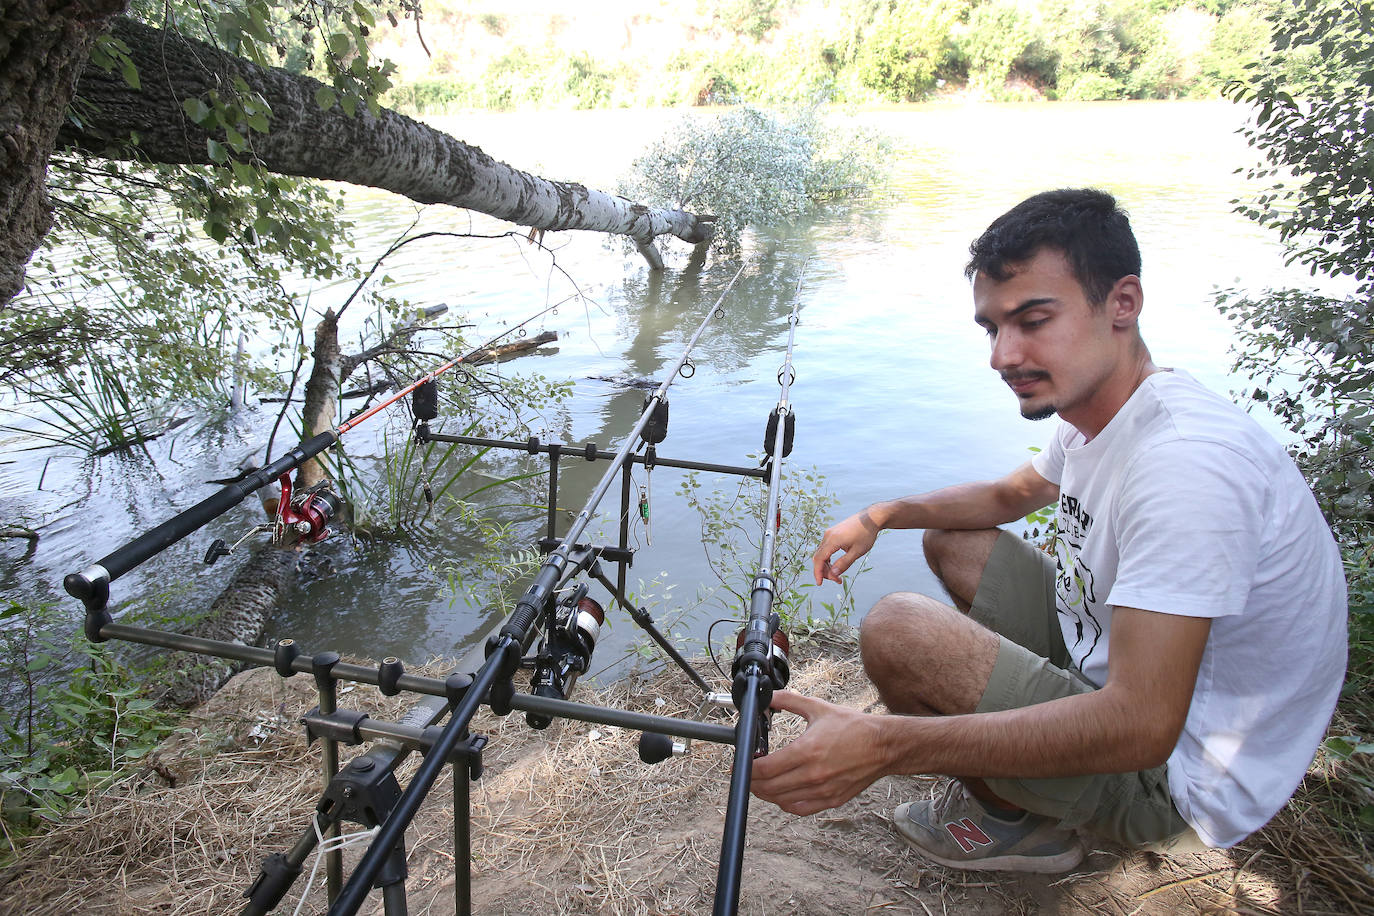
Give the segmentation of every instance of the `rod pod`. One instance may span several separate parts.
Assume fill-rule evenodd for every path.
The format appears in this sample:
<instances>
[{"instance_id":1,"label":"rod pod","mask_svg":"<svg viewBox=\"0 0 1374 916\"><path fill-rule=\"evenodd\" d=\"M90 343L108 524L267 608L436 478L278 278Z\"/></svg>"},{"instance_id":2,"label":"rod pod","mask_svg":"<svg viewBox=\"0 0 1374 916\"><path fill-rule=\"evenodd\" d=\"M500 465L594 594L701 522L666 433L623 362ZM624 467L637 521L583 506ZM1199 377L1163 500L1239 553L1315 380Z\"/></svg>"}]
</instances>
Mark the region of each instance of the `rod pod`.
<instances>
[{"instance_id":1,"label":"rod pod","mask_svg":"<svg viewBox=\"0 0 1374 916\"><path fill-rule=\"evenodd\" d=\"M533 624L560 584L580 570L570 557L599 504L616 479L654 413L711 320L722 314L720 306L742 273L741 266L709 310L664 381L649 399L628 438L558 546L545 560L532 583L496 636L488 644L488 657L474 676L473 685L453 708L450 718L389 816L369 846L332 907L328 916L353 916L364 901L389 852L411 822L457 742L466 729L480 702L487 697L494 712L504 715L511 710L509 699L514 693L511 679L532 636ZM585 562L590 563L596 557L588 550Z\"/></svg>"}]
</instances>

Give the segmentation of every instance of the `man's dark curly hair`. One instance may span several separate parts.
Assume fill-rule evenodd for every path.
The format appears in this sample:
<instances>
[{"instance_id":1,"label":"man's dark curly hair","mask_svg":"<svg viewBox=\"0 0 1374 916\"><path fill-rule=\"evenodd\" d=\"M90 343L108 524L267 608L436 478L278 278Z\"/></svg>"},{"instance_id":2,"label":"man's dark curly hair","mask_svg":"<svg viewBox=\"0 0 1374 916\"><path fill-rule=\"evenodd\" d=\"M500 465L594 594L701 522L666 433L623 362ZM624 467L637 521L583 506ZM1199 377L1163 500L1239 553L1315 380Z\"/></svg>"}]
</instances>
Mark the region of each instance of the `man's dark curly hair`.
<instances>
[{"instance_id":1,"label":"man's dark curly hair","mask_svg":"<svg viewBox=\"0 0 1374 916\"><path fill-rule=\"evenodd\" d=\"M1120 208L1112 195L1096 189L1060 189L1039 193L1025 200L995 220L970 247L971 258L964 271L970 279L980 272L999 282L1009 279L1017 268L1045 248L1058 250L1066 257L1092 306L1101 307L1117 280L1128 275L1140 276L1141 266L1140 252L1126 212Z\"/></svg>"}]
</instances>

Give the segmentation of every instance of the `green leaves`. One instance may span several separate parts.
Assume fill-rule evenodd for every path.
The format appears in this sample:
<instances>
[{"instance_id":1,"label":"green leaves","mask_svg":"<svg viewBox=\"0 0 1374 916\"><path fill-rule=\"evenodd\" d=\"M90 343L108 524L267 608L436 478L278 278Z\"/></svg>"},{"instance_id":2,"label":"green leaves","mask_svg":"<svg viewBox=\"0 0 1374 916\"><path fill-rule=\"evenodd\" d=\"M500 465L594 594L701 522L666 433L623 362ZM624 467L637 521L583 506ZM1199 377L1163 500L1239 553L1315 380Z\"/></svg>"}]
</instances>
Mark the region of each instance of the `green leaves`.
<instances>
[{"instance_id":1,"label":"green leaves","mask_svg":"<svg viewBox=\"0 0 1374 916\"><path fill-rule=\"evenodd\" d=\"M97 38L92 47L89 57L90 64L110 73L117 69L125 82L131 89L138 90L142 87L137 68L130 55L130 49L126 43L107 34L103 34Z\"/></svg>"},{"instance_id":2,"label":"green leaves","mask_svg":"<svg viewBox=\"0 0 1374 916\"><path fill-rule=\"evenodd\" d=\"M182 108L195 124L203 126L211 119L212 108L199 98L189 98L182 101Z\"/></svg>"},{"instance_id":3,"label":"green leaves","mask_svg":"<svg viewBox=\"0 0 1374 916\"><path fill-rule=\"evenodd\" d=\"M9 602L2 615L10 625L0 633L0 647L7 664L0 672L7 677L6 695L12 720L0 726L0 789L4 794L5 842L10 846L39 821L56 821L86 795L134 772L130 766L150 752L173 728L173 717L156 709L153 698L143 695L145 679L119 662L106 647L94 645L70 633L70 623L56 606Z\"/></svg>"},{"instance_id":4,"label":"green leaves","mask_svg":"<svg viewBox=\"0 0 1374 916\"><path fill-rule=\"evenodd\" d=\"M633 163L630 175L621 183L620 194L660 206L713 214L717 217L713 248L726 251L736 250L744 227L773 224L812 205L814 200L838 193L861 193L881 176L881 158L886 147L881 138L824 127L815 110L802 110L784 116L745 106L714 118L696 117L684 119Z\"/></svg>"}]
</instances>

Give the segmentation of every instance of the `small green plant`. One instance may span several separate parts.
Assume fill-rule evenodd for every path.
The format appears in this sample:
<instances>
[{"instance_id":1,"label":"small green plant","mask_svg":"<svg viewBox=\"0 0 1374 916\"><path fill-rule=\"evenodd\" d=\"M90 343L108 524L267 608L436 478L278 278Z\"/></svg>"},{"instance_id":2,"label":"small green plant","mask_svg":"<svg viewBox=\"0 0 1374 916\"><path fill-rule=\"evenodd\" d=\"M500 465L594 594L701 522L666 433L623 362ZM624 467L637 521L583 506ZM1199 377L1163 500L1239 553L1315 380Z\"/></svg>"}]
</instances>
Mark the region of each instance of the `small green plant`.
<instances>
[{"instance_id":1,"label":"small green plant","mask_svg":"<svg viewBox=\"0 0 1374 916\"><path fill-rule=\"evenodd\" d=\"M839 500L826 487L824 476L813 468L801 471L789 470L784 477L778 510L781 524L776 541L773 574L776 585L774 607L790 631L803 634L848 621L854 605L853 582L867 567L862 563L849 574L839 600L821 603L826 615L818 618L813 609L810 559ZM706 492L695 473L687 475L678 491L700 517L702 549L722 588L716 594L730 614L742 621L749 604L749 591L759 563L767 492L764 482L749 477L736 487L720 486Z\"/></svg>"},{"instance_id":2,"label":"small green plant","mask_svg":"<svg viewBox=\"0 0 1374 916\"><path fill-rule=\"evenodd\" d=\"M516 585L539 568L542 561L540 553L532 548L514 548L516 533L511 524L498 522L465 502L454 501L448 517L451 522L472 533L472 548L460 564L448 558L431 569L444 582L444 594L453 602L464 601L470 606L486 608L503 616L513 612Z\"/></svg>"},{"instance_id":3,"label":"small green plant","mask_svg":"<svg viewBox=\"0 0 1374 916\"><path fill-rule=\"evenodd\" d=\"M107 648L74 635L65 639L55 635L73 629L53 605L10 602L0 613L0 639L7 661L5 693L12 715L0 735L0 808L6 828L6 854L13 852L15 840L43 821L56 821L88 794L131 774L138 763L174 729L174 715L157 709L154 700L145 694L145 679L117 659Z\"/></svg>"}]
</instances>

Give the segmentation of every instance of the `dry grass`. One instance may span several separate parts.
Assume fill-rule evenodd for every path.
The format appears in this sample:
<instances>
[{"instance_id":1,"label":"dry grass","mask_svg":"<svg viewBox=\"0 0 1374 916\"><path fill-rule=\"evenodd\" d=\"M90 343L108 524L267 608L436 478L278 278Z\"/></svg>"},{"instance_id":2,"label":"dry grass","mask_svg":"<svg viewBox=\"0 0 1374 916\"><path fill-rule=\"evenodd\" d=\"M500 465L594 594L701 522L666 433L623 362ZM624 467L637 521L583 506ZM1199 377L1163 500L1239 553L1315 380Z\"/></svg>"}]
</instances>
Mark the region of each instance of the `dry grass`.
<instances>
[{"instance_id":1,"label":"dry grass","mask_svg":"<svg viewBox=\"0 0 1374 916\"><path fill-rule=\"evenodd\" d=\"M1240 849L1169 858L1105 847L1094 851L1082 869L1066 877L971 875L926 865L893 837L886 814L896 804L928 789L929 779L889 778L839 809L803 820L756 801L752 806L740 908L741 914L957 913L1258 914L1373 913L1367 849L1351 858L1314 819L1320 787L1342 784L1335 768L1315 772L1298 800L1265 832ZM0 912L42 914L193 914L236 912L264 857L287 849L307 826L320 788L318 747L307 748L294 719L316 702L308 678L279 679L268 669L243 674L189 719L187 731L168 742L141 776L88 803L66 823L26 845L22 859L1 878ZM636 759L637 732L570 722L532 733L518 714L502 720L485 713L474 720L473 731L490 736L485 777L472 786L474 906L478 913L693 914L711 911L730 762L727 748L696 744L691 755L647 768ZM441 778L408 835L411 913L453 913L451 782ZM810 644L793 670L795 689L863 709L877 704L858 667L852 640ZM622 684L579 699L675 716L694 712L696 696L679 674L669 671L647 682ZM359 687L343 698L381 717L395 718L408 703ZM799 719L778 717L777 741L800 732ZM317 887L302 912L324 912L324 894ZM306 881L302 877L278 912L291 912Z\"/></svg>"}]
</instances>

